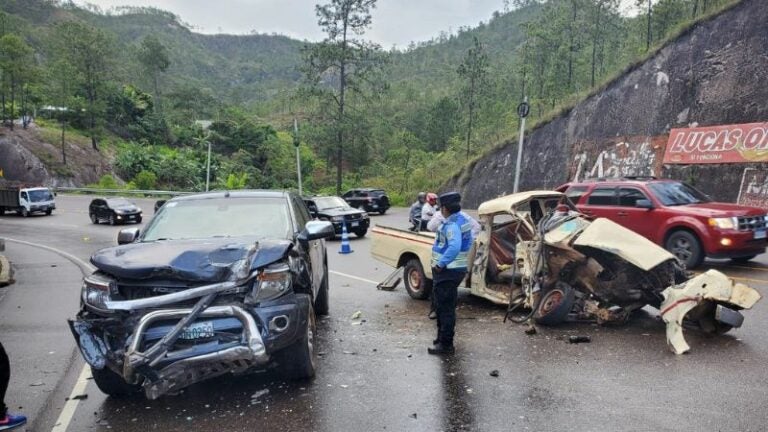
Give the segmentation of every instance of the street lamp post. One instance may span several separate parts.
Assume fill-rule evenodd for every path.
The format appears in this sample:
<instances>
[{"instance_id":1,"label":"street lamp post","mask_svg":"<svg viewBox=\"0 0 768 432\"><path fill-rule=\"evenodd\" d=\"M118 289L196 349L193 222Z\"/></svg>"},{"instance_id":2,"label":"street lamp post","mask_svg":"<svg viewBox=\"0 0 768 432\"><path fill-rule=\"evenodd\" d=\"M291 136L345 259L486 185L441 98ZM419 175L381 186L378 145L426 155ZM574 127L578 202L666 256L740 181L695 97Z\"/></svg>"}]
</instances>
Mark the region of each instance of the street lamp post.
<instances>
[{"instance_id":1,"label":"street lamp post","mask_svg":"<svg viewBox=\"0 0 768 432\"><path fill-rule=\"evenodd\" d=\"M515 177L513 189L513 193L517 193L519 184L524 139L525 119L529 113L529 105L527 101L527 96L525 96L523 102L518 105L517 109L520 120L519 140L515 172Z\"/></svg>"},{"instance_id":2,"label":"street lamp post","mask_svg":"<svg viewBox=\"0 0 768 432\"><path fill-rule=\"evenodd\" d=\"M300 153L299 149L300 143L297 119L294 119L294 130L293 143L295 147L296 151L297 174L298 178L298 183L299 195L303 195L302 186L302 180L300 158Z\"/></svg>"}]
</instances>

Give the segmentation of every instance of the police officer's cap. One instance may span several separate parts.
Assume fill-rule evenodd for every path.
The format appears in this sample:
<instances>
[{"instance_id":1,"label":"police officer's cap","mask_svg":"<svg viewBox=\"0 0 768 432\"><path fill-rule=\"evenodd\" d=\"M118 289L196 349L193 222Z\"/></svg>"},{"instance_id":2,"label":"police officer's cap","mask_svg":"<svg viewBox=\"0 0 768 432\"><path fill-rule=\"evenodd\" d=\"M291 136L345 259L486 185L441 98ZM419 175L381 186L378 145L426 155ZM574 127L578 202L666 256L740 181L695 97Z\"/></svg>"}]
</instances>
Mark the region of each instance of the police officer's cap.
<instances>
[{"instance_id":1,"label":"police officer's cap","mask_svg":"<svg viewBox=\"0 0 768 432\"><path fill-rule=\"evenodd\" d=\"M452 204L460 204L461 200L461 195L457 192L448 192L439 196L439 202L441 206L448 206Z\"/></svg>"}]
</instances>

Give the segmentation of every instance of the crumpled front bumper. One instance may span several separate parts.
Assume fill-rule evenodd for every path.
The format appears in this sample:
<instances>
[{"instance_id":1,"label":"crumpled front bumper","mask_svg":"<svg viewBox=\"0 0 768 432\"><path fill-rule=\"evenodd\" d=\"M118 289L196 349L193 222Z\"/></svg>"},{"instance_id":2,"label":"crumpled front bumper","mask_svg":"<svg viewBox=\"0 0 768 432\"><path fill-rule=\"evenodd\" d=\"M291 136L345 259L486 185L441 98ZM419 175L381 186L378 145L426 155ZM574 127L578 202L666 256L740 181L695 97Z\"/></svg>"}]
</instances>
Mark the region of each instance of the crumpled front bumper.
<instances>
[{"instance_id":1,"label":"crumpled front bumper","mask_svg":"<svg viewBox=\"0 0 768 432\"><path fill-rule=\"evenodd\" d=\"M683 354L689 351L690 347L683 336L683 321L692 310L699 308L705 308L708 315L701 318L712 322L716 321L728 327L740 327L744 317L737 310L751 308L761 299L761 295L754 289L743 284L733 282L724 274L715 270L709 270L681 284L672 286L661 292L665 299L660 308L660 313L667 326L666 335L668 344L675 354Z\"/></svg>"},{"instance_id":2,"label":"crumpled front bumper","mask_svg":"<svg viewBox=\"0 0 768 432\"><path fill-rule=\"evenodd\" d=\"M221 305L211 305L219 293L232 289L232 283L223 283L176 293L137 300L107 302L108 312L83 311L76 320L68 322L86 363L96 369L108 368L119 375L128 383L142 385L148 399L156 399L164 394L173 393L197 382L229 373L240 373L252 368L265 365L269 362L271 353L293 343L300 335L298 323L305 319L309 309L308 300L301 296L289 294L267 304L251 306L240 303ZM185 328L199 321L225 323L230 332L228 337L219 337L218 328L212 341L191 344L175 345ZM174 307L181 301L187 302L199 298L193 307Z\"/></svg>"}]
</instances>

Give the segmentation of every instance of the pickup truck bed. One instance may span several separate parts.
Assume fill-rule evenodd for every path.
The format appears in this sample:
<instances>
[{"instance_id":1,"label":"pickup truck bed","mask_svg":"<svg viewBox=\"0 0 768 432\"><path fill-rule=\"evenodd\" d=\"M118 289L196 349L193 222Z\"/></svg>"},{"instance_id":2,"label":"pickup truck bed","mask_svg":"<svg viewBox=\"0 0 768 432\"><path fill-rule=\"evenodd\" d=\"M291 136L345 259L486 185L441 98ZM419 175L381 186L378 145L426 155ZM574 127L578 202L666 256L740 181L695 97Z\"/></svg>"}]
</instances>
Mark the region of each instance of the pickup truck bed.
<instances>
[{"instance_id":1,"label":"pickup truck bed","mask_svg":"<svg viewBox=\"0 0 768 432\"><path fill-rule=\"evenodd\" d=\"M406 289L411 297L419 299L428 298L431 291L432 277L430 265L432 244L434 244L435 234L430 232L413 232L403 229L379 225L375 225L372 231L372 242L371 253L374 258L394 268L405 267L404 274L404 281Z\"/></svg>"}]
</instances>

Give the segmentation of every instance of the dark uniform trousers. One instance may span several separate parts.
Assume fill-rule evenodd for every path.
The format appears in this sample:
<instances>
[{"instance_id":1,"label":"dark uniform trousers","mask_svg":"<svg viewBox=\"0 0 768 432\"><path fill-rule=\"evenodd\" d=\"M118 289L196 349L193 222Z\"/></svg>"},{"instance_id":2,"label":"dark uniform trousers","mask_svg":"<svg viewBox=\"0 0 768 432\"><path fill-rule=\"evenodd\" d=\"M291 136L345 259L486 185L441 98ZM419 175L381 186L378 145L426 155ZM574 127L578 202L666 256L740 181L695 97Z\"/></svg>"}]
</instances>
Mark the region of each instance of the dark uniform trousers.
<instances>
[{"instance_id":1,"label":"dark uniform trousers","mask_svg":"<svg viewBox=\"0 0 768 432\"><path fill-rule=\"evenodd\" d=\"M435 272L433 268L433 294L436 306L437 322L438 334L437 339L439 343L445 346L452 346L454 337L456 320L457 290L459 285L466 275L466 271L460 271L445 269L439 272Z\"/></svg>"},{"instance_id":2,"label":"dark uniform trousers","mask_svg":"<svg viewBox=\"0 0 768 432\"><path fill-rule=\"evenodd\" d=\"M1 342L0 344L0 418L5 417L7 409L5 402L5 397L9 382L10 376L10 367L9 360Z\"/></svg>"}]
</instances>

